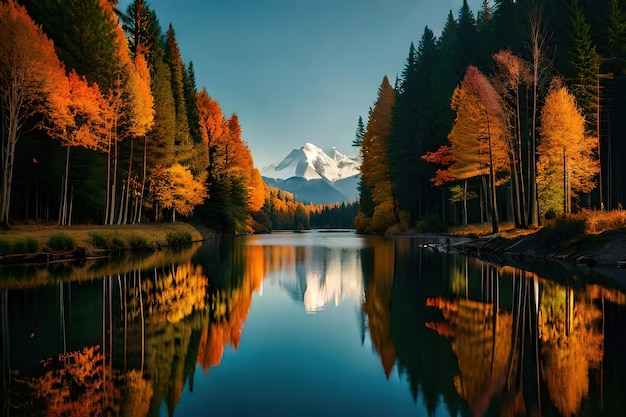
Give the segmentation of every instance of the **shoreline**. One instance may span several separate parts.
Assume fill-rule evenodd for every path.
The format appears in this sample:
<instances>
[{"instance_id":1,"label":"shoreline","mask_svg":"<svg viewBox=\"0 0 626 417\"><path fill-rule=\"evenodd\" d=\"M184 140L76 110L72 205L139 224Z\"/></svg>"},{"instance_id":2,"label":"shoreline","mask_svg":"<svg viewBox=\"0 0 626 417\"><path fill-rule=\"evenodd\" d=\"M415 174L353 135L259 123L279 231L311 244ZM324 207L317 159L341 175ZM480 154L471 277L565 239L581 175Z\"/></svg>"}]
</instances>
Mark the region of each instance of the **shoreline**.
<instances>
[{"instance_id":1,"label":"shoreline","mask_svg":"<svg viewBox=\"0 0 626 417\"><path fill-rule=\"evenodd\" d=\"M208 228L184 222L172 223L143 223L131 225L84 225L62 226L47 224L28 224L18 225L8 230L0 231L0 242L9 253L0 254L0 265L42 265L63 262L77 262L92 259L102 259L112 255L144 251L157 251L163 248L179 246L186 243L192 243L222 236ZM73 241L73 247L62 250L56 250L49 247L50 237L59 232ZM98 245L95 241L94 236L107 241L109 247L103 247L102 242ZM20 251L27 243L36 246L36 250Z\"/></svg>"},{"instance_id":2,"label":"shoreline","mask_svg":"<svg viewBox=\"0 0 626 417\"><path fill-rule=\"evenodd\" d=\"M439 241L433 245L437 251L468 255L483 260L511 266L524 264L553 263L568 264L589 270L595 270L614 277L626 287L626 229L612 230L597 234L573 234L566 231L543 228L528 234L512 237L505 237L500 234L480 236L467 236L448 234L413 234L385 236L389 238L422 238ZM64 262L76 262L105 258L117 254L156 251L181 244L171 244L168 234L182 234L189 237L189 244L223 236L205 226L182 222L169 223L146 223L131 225L85 225L63 226L39 224L25 224L0 232L0 242L32 239L37 241L38 250L24 253L0 254L0 265L43 265ZM108 249L96 246L93 234L102 234L128 243L135 239L143 239L148 247L138 249L129 245ZM62 251L50 249L45 242L58 231L70 237L75 243L74 249Z\"/></svg>"}]
</instances>

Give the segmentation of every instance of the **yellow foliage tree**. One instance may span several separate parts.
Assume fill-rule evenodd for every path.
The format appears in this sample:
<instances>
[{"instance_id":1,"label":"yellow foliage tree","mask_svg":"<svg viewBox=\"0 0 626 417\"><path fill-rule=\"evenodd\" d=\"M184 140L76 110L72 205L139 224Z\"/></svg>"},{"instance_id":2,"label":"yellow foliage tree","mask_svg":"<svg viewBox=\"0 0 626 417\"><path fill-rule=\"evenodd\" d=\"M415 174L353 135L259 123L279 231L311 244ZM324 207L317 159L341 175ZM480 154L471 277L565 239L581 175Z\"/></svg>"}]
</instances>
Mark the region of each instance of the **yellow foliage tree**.
<instances>
[{"instance_id":1,"label":"yellow foliage tree","mask_svg":"<svg viewBox=\"0 0 626 417\"><path fill-rule=\"evenodd\" d=\"M202 204L207 195L205 185L195 179L189 169L175 162L174 166L167 168L162 167L154 171L154 177L151 183L154 188L153 192L156 200L163 208L172 210L172 219L175 220L176 213L186 216L190 216L195 206Z\"/></svg>"},{"instance_id":2,"label":"yellow foliage tree","mask_svg":"<svg viewBox=\"0 0 626 417\"><path fill-rule=\"evenodd\" d=\"M599 171L599 165L596 155L597 139L585 136L585 120L580 110L577 106L573 95L564 86L555 86L547 95L540 118L540 142L537 148L538 157L537 170L537 180L541 214L551 213L558 214L571 212L571 202L578 197L578 192L588 193L595 188L595 179Z\"/></svg>"}]
</instances>

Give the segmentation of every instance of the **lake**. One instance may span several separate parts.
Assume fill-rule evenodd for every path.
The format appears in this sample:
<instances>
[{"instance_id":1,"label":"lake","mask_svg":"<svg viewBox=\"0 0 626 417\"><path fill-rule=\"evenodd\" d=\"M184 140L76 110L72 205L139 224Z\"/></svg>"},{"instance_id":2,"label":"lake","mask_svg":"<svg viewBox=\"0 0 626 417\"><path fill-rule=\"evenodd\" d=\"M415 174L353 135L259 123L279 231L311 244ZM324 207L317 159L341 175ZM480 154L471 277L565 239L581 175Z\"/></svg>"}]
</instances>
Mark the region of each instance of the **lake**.
<instances>
[{"instance_id":1,"label":"lake","mask_svg":"<svg viewBox=\"0 0 626 417\"><path fill-rule=\"evenodd\" d=\"M0 316L2 343L2 415L241 416L434 416L532 415L536 416L623 415L626 408L626 291L619 281L583 266L538 263L521 265L512 260L484 262L464 255L442 253L439 239L362 237L349 232L314 231L216 239L182 249L68 265L7 267L0 268Z\"/></svg>"}]
</instances>

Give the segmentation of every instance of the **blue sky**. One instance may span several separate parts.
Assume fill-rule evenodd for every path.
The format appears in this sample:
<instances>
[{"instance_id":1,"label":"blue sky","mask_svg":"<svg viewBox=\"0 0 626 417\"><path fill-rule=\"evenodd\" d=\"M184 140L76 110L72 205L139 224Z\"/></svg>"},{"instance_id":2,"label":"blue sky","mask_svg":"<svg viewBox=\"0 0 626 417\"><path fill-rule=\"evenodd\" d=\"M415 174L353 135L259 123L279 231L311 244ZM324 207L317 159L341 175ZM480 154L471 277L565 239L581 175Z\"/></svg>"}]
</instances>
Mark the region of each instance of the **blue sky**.
<instances>
[{"instance_id":1,"label":"blue sky","mask_svg":"<svg viewBox=\"0 0 626 417\"><path fill-rule=\"evenodd\" d=\"M333 147L349 155L356 155L357 150L351 147L359 115L367 123L368 110L374 104L379 84L385 74L392 82L403 69L411 41L417 45L426 25L439 37L450 9L456 18L463 0L156 0L148 1L156 14L164 31L172 23L185 62L193 61L198 88L206 87L209 94L219 102L226 116L237 112L243 131L243 137L250 147L256 166L260 168L283 158L293 149L311 142L325 149ZM475 15L483 0L468 0ZM118 5L124 12L131 0L121 0Z\"/></svg>"}]
</instances>

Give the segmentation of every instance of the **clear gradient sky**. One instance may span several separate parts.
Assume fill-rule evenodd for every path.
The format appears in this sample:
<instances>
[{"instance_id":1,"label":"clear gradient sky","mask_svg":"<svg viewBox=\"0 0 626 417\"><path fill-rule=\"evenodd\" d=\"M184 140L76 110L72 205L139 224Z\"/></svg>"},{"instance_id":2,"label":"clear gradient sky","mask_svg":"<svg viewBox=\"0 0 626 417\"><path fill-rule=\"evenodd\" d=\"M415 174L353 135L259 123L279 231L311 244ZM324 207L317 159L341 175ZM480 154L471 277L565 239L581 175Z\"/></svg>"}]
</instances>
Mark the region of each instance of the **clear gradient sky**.
<instances>
[{"instance_id":1,"label":"clear gradient sky","mask_svg":"<svg viewBox=\"0 0 626 417\"><path fill-rule=\"evenodd\" d=\"M367 123L368 110L374 103L382 77L387 74L392 84L404 67L411 41L417 46L426 25L439 37L449 11L457 18L463 0L148 0L164 31L172 24L185 62L193 61L198 89L204 88L219 102L225 115L237 113L243 130L243 137L250 147L256 166L260 168L283 158L293 149L311 142L325 149L333 147L351 156L357 155L357 150L351 147L359 115ZM469 4L475 16L483 0L469 0ZM131 0L120 0L118 5L124 13Z\"/></svg>"}]
</instances>

